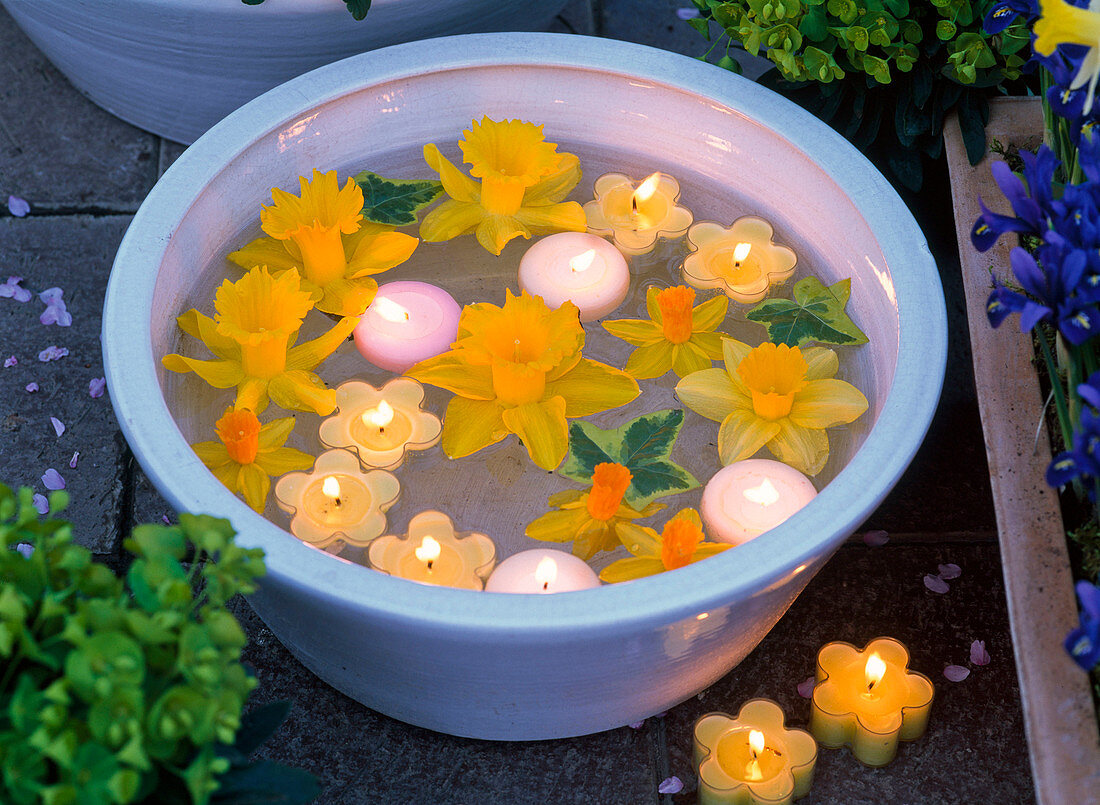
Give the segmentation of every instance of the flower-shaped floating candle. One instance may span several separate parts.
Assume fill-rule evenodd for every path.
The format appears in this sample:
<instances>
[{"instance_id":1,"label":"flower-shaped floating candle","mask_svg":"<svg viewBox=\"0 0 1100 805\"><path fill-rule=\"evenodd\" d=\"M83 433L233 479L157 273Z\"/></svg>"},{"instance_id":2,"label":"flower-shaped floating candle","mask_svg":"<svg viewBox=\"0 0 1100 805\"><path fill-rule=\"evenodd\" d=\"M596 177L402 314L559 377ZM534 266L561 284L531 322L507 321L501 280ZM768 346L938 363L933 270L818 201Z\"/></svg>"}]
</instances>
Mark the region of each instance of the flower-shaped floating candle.
<instances>
[{"instance_id":1,"label":"flower-shaped floating candle","mask_svg":"<svg viewBox=\"0 0 1100 805\"><path fill-rule=\"evenodd\" d=\"M519 264L519 282L521 289L535 296L539 296L551 307L556 308L566 301L570 301L579 309L581 322L592 321L603 317L618 307L625 298L629 289L630 275L626 260L615 247L603 238L585 233L566 232L548 236L540 240L527 250Z\"/></svg>"},{"instance_id":2,"label":"flower-shaped floating candle","mask_svg":"<svg viewBox=\"0 0 1100 805\"><path fill-rule=\"evenodd\" d=\"M908 670L909 654L904 645L891 638L878 638L870 642L862 651L845 642L829 643L820 649L817 659L815 687L813 691L810 730L821 745L833 748L847 744L856 758L868 766L884 766L896 756L898 741L913 741L925 733L934 692L933 683L922 674Z\"/></svg>"},{"instance_id":3,"label":"flower-shaped floating candle","mask_svg":"<svg viewBox=\"0 0 1100 805\"><path fill-rule=\"evenodd\" d=\"M684 260L681 273L688 284L700 289L721 288L733 300L744 303L753 303L764 299L771 287L782 283L793 274L797 260L795 252L789 248L773 243L774 228L766 221L753 215L737 219L729 228L710 222L703 222L693 225L688 233L688 240L693 252Z\"/></svg>"},{"instance_id":4,"label":"flower-shaped floating candle","mask_svg":"<svg viewBox=\"0 0 1100 805\"><path fill-rule=\"evenodd\" d=\"M571 554L562 551L543 549L533 549L514 554L500 563L489 578L485 586L486 592L548 594L586 589L601 586L598 577L585 561Z\"/></svg>"},{"instance_id":5,"label":"flower-shaped floating candle","mask_svg":"<svg viewBox=\"0 0 1100 805\"><path fill-rule=\"evenodd\" d=\"M445 514L435 511L424 511L410 519L408 533L404 538L388 535L374 541L368 550L371 567L390 575L421 583L465 589L481 590L495 563L496 553L495 545L489 537L479 533L457 534L451 519Z\"/></svg>"},{"instance_id":6,"label":"flower-shaped floating candle","mask_svg":"<svg viewBox=\"0 0 1100 805\"><path fill-rule=\"evenodd\" d=\"M441 288L427 283L412 281L397 281L382 286L374 300L360 319L354 332L356 346L364 358L382 369L402 373L418 362L446 352L457 337L461 309L453 297Z\"/></svg>"},{"instance_id":7,"label":"flower-shaped floating candle","mask_svg":"<svg viewBox=\"0 0 1100 805\"><path fill-rule=\"evenodd\" d=\"M740 545L782 523L816 496L816 489L807 477L795 469L780 462L767 459L748 459L726 466L712 477L704 489L701 505L703 519L710 533L723 542Z\"/></svg>"},{"instance_id":8,"label":"flower-shaped floating candle","mask_svg":"<svg viewBox=\"0 0 1100 805\"><path fill-rule=\"evenodd\" d=\"M681 191L678 182L671 176L659 172L651 175L636 186L630 177L616 173L604 174L596 180L594 187L595 199L585 204L584 208L589 232L612 236L615 245L624 253L630 255L642 255L653 251L658 237L674 239L683 235L692 224L693 216L687 208L677 205Z\"/></svg>"},{"instance_id":9,"label":"flower-shaped floating candle","mask_svg":"<svg viewBox=\"0 0 1100 805\"><path fill-rule=\"evenodd\" d=\"M351 545L364 546L384 532L386 525L385 512L394 505L401 489L395 476L383 470L362 471L357 457L348 450L329 450L319 456L311 472L286 474L275 484L275 495L280 508L292 516L290 531L298 538L317 547L325 547L340 538Z\"/></svg>"},{"instance_id":10,"label":"flower-shaped floating candle","mask_svg":"<svg viewBox=\"0 0 1100 805\"><path fill-rule=\"evenodd\" d=\"M766 699L753 699L744 704L736 718L719 712L705 714L696 721L694 729L694 760L699 774L699 805L784 805L805 795L810 789L817 757L817 746L812 736L804 730L786 728L782 711L776 703Z\"/></svg>"},{"instance_id":11,"label":"flower-shaped floating candle","mask_svg":"<svg viewBox=\"0 0 1100 805\"><path fill-rule=\"evenodd\" d=\"M337 413L321 422L319 437L326 447L352 449L357 453L363 466L392 470L403 462L407 450L426 450L440 440L442 424L438 417L421 409L425 389L416 380L398 376L379 389L362 381L347 381L336 388Z\"/></svg>"}]
</instances>

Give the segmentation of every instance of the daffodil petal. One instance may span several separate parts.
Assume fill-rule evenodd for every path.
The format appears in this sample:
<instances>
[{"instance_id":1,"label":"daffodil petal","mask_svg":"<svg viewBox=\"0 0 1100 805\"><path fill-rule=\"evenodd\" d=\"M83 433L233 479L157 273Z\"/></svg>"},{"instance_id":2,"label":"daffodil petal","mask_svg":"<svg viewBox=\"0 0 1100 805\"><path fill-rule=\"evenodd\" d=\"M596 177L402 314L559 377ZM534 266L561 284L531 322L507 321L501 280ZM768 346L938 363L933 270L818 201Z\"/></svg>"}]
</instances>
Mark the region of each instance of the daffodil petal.
<instances>
[{"instance_id":1,"label":"daffodil petal","mask_svg":"<svg viewBox=\"0 0 1100 805\"><path fill-rule=\"evenodd\" d=\"M679 345L674 354L673 369L677 375L682 378L705 369L711 368L712 360L697 346L690 341Z\"/></svg>"},{"instance_id":2,"label":"daffodil petal","mask_svg":"<svg viewBox=\"0 0 1100 805\"><path fill-rule=\"evenodd\" d=\"M568 428L566 418L566 401L561 397L555 396L542 401L518 406L504 410L502 416L505 427L522 440L533 462L542 469L553 470L562 462L568 449Z\"/></svg>"},{"instance_id":3,"label":"daffodil petal","mask_svg":"<svg viewBox=\"0 0 1100 805\"><path fill-rule=\"evenodd\" d=\"M736 374L736 369L739 363L751 352L752 348L748 345L735 339L729 338L723 338L722 344L723 350L723 359L728 371L732 374Z\"/></svg>"},{"instance_id":4,"label":"daffodil petal","mask_svg":"<svg viewBox=\"0 0 1100 805\"><path fill-rule=\"evenodd\" d=\"M310 411L326 417L335 409L335 390L326 387L323 381L316 374L300 369L287 371L270 380L268 386L268 393L273 401L283 409Z\"/></svg>"},{"instance_id":5,"label":"daffodil petal","mask_svg":"<svg viewBox=\"0 0 1100 805\"><path fill-rule=\"evenodd\" d=\"M689 342L699 348L712 360L721 360L723 356L722 342L723 338L721 334L713 332L697 332L692 334Z\"/></svg>"},{"instance_id":6,"label":"daffodil petal","mask_svg":"<svg viewBox=\"0 0 1100 805\"><path fill-rule=\"evenodd\" d=\"M229 253L228 259L245 270L260 266L266 266L272 274L293 268L301 269L301 260L289 252L285 245L288 241L283 241L268 237L260 237L238 250Z\"/></svg>"},{"instance_id":7,"label":"daffodil petal","mask_svg":"<svg viewBox=\"0 0 1100 805\"><path fill-rule=\"evenodd\" d=\"M580 501L586 494L580 490L570 489L550 495L548 502L551 507L561 508L573 503Z\"/></svg>"},{"instance_id":8,"label":"daffodil petal","mask_svg":"<svg viewBox=\"0 0 1100 805\"><path fill-rule=\"evenodd\" d=\"M705 559L723 552L728 549L734 546L728 543L718 543L702 542L696 549L692 555L691 560L692 563Z\"/></svg>"},{"instance_id":9,"label":"daffodil petal","mask_svg":"<svg viewBox=\"0 0 1100 805\"><path fill-rule=\"evenodd\" d=\"M247 504L255 511L262 513L265 507L271 481L266 473L254 464L241 465L238 477L239 489Z\"/></svg>"},{"instance_id":10,"label":"daffodil petal","mask_svg":"<svg viewBox=\"0 0 1100 805\"><path fill-rule=\"evenodd\" d=\"M477 400L456 396L449 402L444 420L442 436L442 449L450 458L460 458L476 452L487 446L502 440L508 433L501 416L502 410L501 406L493 400Z\"/></svg>"},{"instance_id":11,"label":"daffodil petal","mask_svg":"<svg viewBox=\"0 0 1100 805\"><path fill-rule=\"evenodd\" d=\"M426 242L439 242L446 241L473 231L487 214L478 204L447 199L434 208L421 220L419 232L421 239Z\"/></svg>"},{"instance_id":12,"label":"daffodil petal","mask_svg":"<svg viewBox=\"0 0 1100 805\"><path fill-rule=\"evenodd\" d=\"M581 180L582 174L578 157L569 153L562 153L558 168L552 173L543 178L534 185L526 189L524 195L524 205L532 205L554 203L561 202Z\"/></svg>"},{"instance_id":13,"label":"daffodil petal","mask_svg":"<svg viewBox=\"0 0 1100 805\"><path fill-rule=\"evenodd\" d=\"M336 279L324 286L322 298L315 305L318 310L340 316L357 317L362 315L375 297L378 285L373 278L367 276L355 279Z\"/></svg>"},{"instance_id":14,"label":"daffodil petal","mask_svg":"<svg viewBox=\"0 0 1100 805\"><path fill-rule=\"evenodd\" d=\"M621 583L658 574L665 570L663 563L660 559L632 557L618 560L604 568L599 574L600 580L609 583Z\"/></svg>"},{"instance_id":15,"label":"daffodil petal","mask_svg":"<svg viewBox=\"0 0 1100 805\"><path fill-rule=\"evenodd\" d=\"M789 417L793 424L811 428L827 428L840 424L852 422L867 410L868 402L866 398L855 386L838 379L810 380L803 389L796 394Z\"/></svg>"},{"instance_id":16,"label":"daffodil petal","mask_svg":"<svg viewBox=\"0 0 1100 805\"><path fill-rule=\"evenodd\" d=\"M751 409L751 398L738 391L724 369L712 368L696 372L680 380L675 389L677 396L683 404L703 417L720 422L734 409Z\"/></svg>"},{"instance_id":17,"label":"daffodil petal","mask_svg":"<svg viewBox=\"0 0 1100 805\"><path fill-rule=\"evenodd\" d=\"M571 418L586 416L624 405L636 398L640 392L638 385L634 378L624 372L598 362L582 358L577 363L575 367L557 379L547 382L546 393L548 397L559 397L564 399L564 415Z\"/></svg>"},{"instance_id":18,"label":"daffodil petal","mask_svg":"<svg viewBox=\"0 0 1100 805\"><path fill-rule=\"evenodd\" d=\"M492 371L490 366L473 366L460 358L457 353L452 351L419 362L405 372L406 376L423 383L440 387L466 398L474 400L495 400L492 379Z\"/></svg>"},{"instance_id":19,"label":"daffodil petal","mask_svg":"<svg viewBox=\"0 0 1100 805\"><path fill-rule=\"evenodd\" d=\"M635 378L644 379L659 377L663 375L673 368L674 361L677 350L676 345L662 338L659 342L637 347L629 357L624 368L625 372Z\"/></svg>"},{"instance_id":20,"label":"daffodil petal","mask_svg":"<svg viewBox=\"0 0 1100 805\"><path fill-rule=\"evenodd\" d=\"M660 537L654 529L637 525L631 522L620 522L616 524L616 535L620 542L632 555L640 557L659 557L661 552Z\"/></svg>"},{"instance_id":21,"label":"daffodil petal","mask_svg":"<svg viewBox=\"0 0 1100 805\"><path fill-rule=\"evenodd\" d=\"M483 248L495 255L499 255L508 242L517 237L530 238L532 233L518 221L518 216L498 215L487 215L477 224L476 237Z\"/></svg>"},{"instance_id":22,"label":"daffodil petal","mask_svg":"<svg viewBox=\"0 0 1100 805\"><path fill-rule=\"evenodd\" d=\"M660 328L663 328L663 314L660 308L659 301L659 294L661 289L655 286L651 286L647 289L646 298L646 303L647 313L652 321Z\"/></svg>"},{"instance_id":23,"label":"daffodil petal","mask_svg":"<svg viewBox=\"0 0 1100 805\"><path fill-rule=\"evenodd\" d=\"M216 388L227 388L238 385L244 377L239 363L222 360L202 360L190 358L176 354L170 354L162 357L162 363L167 370L179 373L193 372L210 385Z\"/></svg>"},{"instance_id":24,"label":"daffodil petal","mask_svg":"<svg viewBox=\"0 0 1100 805\"><path fill-rule=\"evenodd\" d=\"M258 448L262 451L281 447L285 442L295 427L296 421L294 417L285 417L275 419L261 427L258 436Z\"/></svg>"},{"instance_id":25,"label":"daffodil petal","mask_svg":"<svg viewBox=\"0 0 1100 805\"><path fill-rule=\"evenodd\" d=\"M573 554L587 561L601 551L609 551L618 547L618 541L614 536L607 522L587 517L573 539L572 551Z\"/></svg>"},{"instance_id":26,"label":"daffodil petal","mask_svg":"<svg viewBox=\"0 0 1100 805\"><path fill-rule=\"evenodd\" d=\"M1088 8L1075 7L1061 0L1044 0L1041 4L1041 13L1033 28L1035 35L1034 50L1042 56L1049 56L1059 44L1076 44L1095 47L1100 38L1100 15Z\"/></svg>"},{"instance_id":27,"label":"daffodil petal","mask_svg":"<svg viewBox=\"0 0 1100 805\"><path fill-rule=\"evenodd\" d=\"M213 319L200 313L196 309L191 309L177 317L177 322L181 330L189 335L202 341L207 348L219 358L231 360L235 358L239 358L240 348L238 344L230 338L217 333L217 327Z\"/></svg>"},{"instance_id":28,"label":"daffodil petal","mask_svg":"<svg viewBox=\"0 0 1100 805\"><path fill-rule=\"evenodd\" d=\"M718 445L720 460L725 465L748 458L753 455L780 432L780 423L758 418L750 409L732 410L720 425L718 439Z\"/></svg>"},{"instance_id":29,"label":"daffodil petal","mask_svg":"<svg viewBox=\"0 0 1100 805\"><path fill-rule=\"evenodd\" d=\"M541 234L564 231L584 232L587 228L587 220L581 205L576 202L564 202L543 206L522 206L513 217L521 224L535 234Z\"/></svg>"},{"instance_id":30,"label":"daffodil petal","mask_svg":"<svg viewBox=\"0 0 1100 805\"><path fill-rule=\"evenodd\" d=\"M366 237L359 242L348 263L347 276L352 279L371 275L396 267L409 259L419 244L419 240L413 236L393 231L383 231L372 237Z\"/></svg>"},{"instance_id":31,"label":"daffodil petal","mask_svg":"<svg viewBox=\"0 0 1100 805\"><path fill-rule=\"evenodd\" d=\"M582 526L590 517L584 508L576 509L550 511L528 524L525 530L526 536L542 541L561 542L572 542Z\"/></svg>"},{"instance_id":32,"label":"daffodil petal","mask_svg":"<svg viewBox=\"0 0 1100 805\"><path fill-rule=\"evenodd\" d=\"M236 495L239 491L239 485L238 481L240 472L240 465L232 461L216 466L208 467L213 475L227 488Z\"/></svg>"},{"instance_id":33,"label":"daffodil petal","mask_svg":"<svg viewBox=\"0 0 1100 805\"><path fill-rule=\"evenodd\" d=\"M328 332L317 338L294 347L288 351L286 365L288 370L311 370L321 363L347 339L351 334L358 322L357 317L349 316L342 319L332 328Z\"/></svg>"},{"instance_id":34,"label":"daffodil petal","mask_svg":"<svg viewBox=\"0 0 1100 805\"><path fill-rule=\"evenodd\" d=\"M450 198L460 202L476 202L479 196L480 189L478 183L466 175L443 155L435 144L426 144L423 149L423 157L430 168L439 174L444 190Z\"/></svg>"},{"instance_id":35,"label":"daffodil petal","mask_svg":"<svg viewBox=\"0 0 1100 805\"><path fill-rule=\"evenodd\" d=\"M822 347L809 347L801 349L802 356L807 363L806 380L816 380L834 377L839 368L839 363L837 353L830 349Z\"/></svg>"},{"instance_id":36,"label":"daffodil petal","mask_svg":"<svg viewBox=\"0 0 1100 805\"><path fill-rule=\"evenodd\" d=\"M221 466L231 461L226 447L220 442L207 441L193 444L192 448L202 463L209 468Z\"/></svg>"},{"instance_id":37,"label":"daffodil petal","mask_svg":"<svg viewBox=\"0 0 1100 805\"><path fill-rule=\"evenodd\" d=\"M247 377L238 385L234 407L238 409L246 408L258 414L264 411L269 402L268 381L264 379Z\"/></svg>"},{"instance_id":38,"label":"daffodil petal","mask_svg":"<svg viewBox=\"0 0 1100 805\"><path fill-rule=\"evenodd\" d=\"M829 455L829 444L826 430L805 428L791 423L789 419L783 419L778 433L768 443L769 450L781 461L810 476L818 474L827 462Z\"/></svg>"},{"instance_id":39,"label":"daffodil petal","mask_svg":"<svg viewBox=\"0 0 1100 805\"><path fill-rule=\"evenodd\" d=\"M663 333L658 325L651 321L642 319L622 319L618 320L605 321L601 324L605 330L614 336L636 346L650 345L665 340Z\"/></svg>"},{"instance_id":40,"label":"daffodil petal","mask_svg":"<svg viewBox=\"0 0 1100 805\"><path fill-rule=\"evenodd\" d=\"M314 457L306 453L293 448L282 447L267 451L260 452L255 462L264 472L273 477L280 476L290 472L301 471L308 471L314 465Z\"/></svg>"},{"instance_id":41,"label":"daffodil petal","mask_svg":"<svg viewBox=\"0 0 1100 805\"><path fill-rule=\"evenodd\" d=\"M727 314L729 298L723 294L707 300L692 309L692 320L693 330L697 332L714 330L725 318Z\"/></svg>"}]
</instances>

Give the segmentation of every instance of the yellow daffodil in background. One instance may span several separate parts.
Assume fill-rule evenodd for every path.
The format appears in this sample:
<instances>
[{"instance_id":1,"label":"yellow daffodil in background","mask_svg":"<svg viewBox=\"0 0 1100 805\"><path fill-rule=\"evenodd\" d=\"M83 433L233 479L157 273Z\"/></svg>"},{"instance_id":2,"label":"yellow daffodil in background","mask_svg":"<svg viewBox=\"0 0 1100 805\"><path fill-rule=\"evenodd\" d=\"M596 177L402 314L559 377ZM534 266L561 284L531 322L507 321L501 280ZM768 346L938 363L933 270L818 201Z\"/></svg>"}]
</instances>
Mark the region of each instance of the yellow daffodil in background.
<instances>
[{"instance_id":1,"label":"yellow daffodil in background","mask_svg":"<svg viewBox=\"0 0 1100 805\"><path fill-rule=\"evenodd\" d=\"M722 358L721 335L713 332L724 319L728 308L728 297L718 296L692 307L696 292L684 285L660 290L652 286L647 292L646 305L650 319L626 319L603 322L603 327L613 335L639 347L631 355L624 369L629 374L640 379L660 377L672 369L681 377L711 367L712 361Z\"/></svg>"},{"instance_id":2,"label":"yellow daffodil in background","mask_svg":"<svg viewBox=\"0 0 1100 805\"><path fill-rule=\"evenodd\" d=\"M820 347L801 348L767 343L755 348L729 338L723 340L725 369L706 369L688 376L678 383L676 393L684 405L703 416L721 423L718 440L720 459L726 465L750 457L766 445L776 458L808 475L817 475L829 458L829 441L824 429L856 420L868 407L866 397L850 383L834 378L839 366L835 351Z\"/></svg>"},{"instance_id":3,"label":"yellow daffodil in background","mask_svg":"<svg viewBox=\"0 0 1100 805\"><path fill-rule=\"evenodd\" d=\"M572 553L587 561L598 552L614 550L621 544L631 544L646 539L642 529L632 521L650 516L664 508L663 504L651 503L639 512L624 502L623 497L632 479L630 471L618 463L603 463L596 465L590 491L570 490L558 493L549 498L549 505L556 508L527 525L526 536L543 541L572 542Z\"/></svg>"},{"instance_id":4,"label":"yellow daffodil in background","mask_svg":"<svg viewBox=\"0 0 1100 805\"><path fill-rule=\"evenodd\" d=\"M283 446L296 424L293 417L277 419L262 426L254 413L247 409L236 410L228 409L215 426L220 442L201 442L192 446L199 458L224 485L236 494L240 494L251 508L258 512L263 513L270 488L270 477L311 468L314 461L313 457L301 451Z\"/></svg>"},{"instance_id":5,"label":"yellow daffodil in background","mask_svg":"<svg viewBox=\"0 0 1100 805\"><path fill-rule=\"evenodd\" d=\"M246 269L265 265L275 277L292 268L299 271L302 289L308 292L316 307L323 312L344 316L360 315L372 301L378 286L372 276L407 261L419 243L415 237L393 231L392 227L362 221L363 192L352 178L339 188L336 170L324 173L314 170L312 180L300 177L300 197L272 187L273 205L262 207L261 228L270 237L261 237L229 255L229 259Z\"/></svg>"},{"instance_id":6,"label":"yellow daffodil in background","mask_svg":"<svg viewBox=\"0 0 1100 805\"><path fill-rule=\"evenodd\" d=\"M603 582L614 583L632 580L683 567L721 552L734 546L726 543L706 543L700 516L691 508L682 510L666 523L660 534L648 527L638 527L633 530L634 540L623 543L634 557L613 562L598 575Z\"/></svg>"},{"instance_id":7,"label":"yellow daffodil in background","mask_svg":"<svg viewBox=\"0 0 1100 805\"><path fill-rule=\"evenodd\" d=\"M581 417L624 405L640 393L636 381L624 372L580 356L585 337L576 306L567 302L554 311L539 297L507 292L503 308L487 303L470 304L462 310L457 340L450 351L416 364L405 374L419 381L447 389L456 395L448 405L442 433L442 450L453 459L469 455L514 433L521 439L535 464L550 471L561 463L568 449L568 418Z\"/></svg>"},{"instance_id":8,"label":"yellow daffodil in background","mask_svg":"<svg viewBox=\"0 0 1100 805\"><path fill-rule=\"evenodd\" d=\"M325 334L314 340L293 346L303 319L312 306L310 293L301 289L297 270L291 268L274 278L265 268L254 268L234 284L225 280L215 295L215 319L209 318L193 308L176 318L180 328L189 335L202 341L218 360L201 360L170 353L161 360L166 368L179 373L194 372L214 388L237 388L236 408L262 412L270 399L283 408L311 411L325 416L335 409L335 392L311 371L339 346L351 333L358 320L353 317L344 318Z\"/></svg>"},{"instance_id":9,"label":"yellow daffodil in background","mask_svg":"<svg viewBox=\"0 0 1100 805\"><path fill-rule=\"evenodd\" d=\"M1083 114L1087 115L1091 111L1100 74L1100 0L1091 0L1087 8L1074 7L1063 0L1039 0L1040 16L1034 25L1034 50L1041 55L1049 56L1059 44L1083 45L1089 48L1070 86L1071 91L1088 84Z\"/></svg>"},{"instance_id":10,"label":"yellow daffodil in background","mask_svg":"<svg viewBox=\"0 0 1100 805\"><path fill-rule=\"evenodd\" d=\"M429 167L437 173L449 198L426 215L420 225L420 236L424 241L440 243L475 230L480 245L497 256L512 238L564 231L586 231L585 213L579 203L562 201L581 179L579 159L574 154L556 153L557 144L545 142L542 126L518 120L494 121L484 116L480 122L473 121L460 144L464 162L470 166L471 179L443 156L435 144L424 145L424 157Z\"/></svg>"}]
</instances>

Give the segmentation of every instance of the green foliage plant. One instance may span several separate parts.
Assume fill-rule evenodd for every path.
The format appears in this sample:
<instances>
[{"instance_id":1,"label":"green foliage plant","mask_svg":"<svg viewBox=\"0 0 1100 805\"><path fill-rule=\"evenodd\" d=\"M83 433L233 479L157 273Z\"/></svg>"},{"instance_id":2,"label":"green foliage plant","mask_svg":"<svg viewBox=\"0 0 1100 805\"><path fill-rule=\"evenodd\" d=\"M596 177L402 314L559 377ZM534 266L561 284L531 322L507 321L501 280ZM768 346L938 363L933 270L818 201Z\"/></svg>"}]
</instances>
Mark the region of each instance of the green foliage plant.
<instances>
[{"instance_id":1,"label":"green foliage plant","mask_svg":"<svg viewBox=\"0 0 1100 805\"><path fill-rule=\"evenodd\" d=\"M921 153L935 159L941 154L944 117L956 109L972 164L985 153L984 126L988 118L987 95L1020 77L1028 53L1029 31L1020 21L994 36L983 32L983 20L995 0L693 0L701 16L687 21L709 40L712 21L722 32L710 52L725 40L726 49L718 65L735 71L737 67L727 50L736 41L750 54L763 54L779 68L760 79L814 113L891 171L904 186L918 189L922 178Z\"/></svg>"},{"instance_id":2,"label":"green foliage plant","mask_svg":"<svg viewBox=\"0 0 1100 805\"><path fill-rule=\"evenodd\" d=\"M246 788L251 765L235 745L242 722L242 709L255 683L239 660L247 637L225 603L235 594L252 592L264 569L262 550L237 547L229 521L198 515L181 515L179 526L142 525L123 544L134 558L123 578L93 559L89 550L73 543L70 523L38 516L29 488L16 493L0 483L0 801L7 805L109 805L134 802L204 804L228 800L217 796L218 790ZM65 508L67 496L57 491L49 498L52 512ZM235 801L291 802L287 799L241 799ZM248 748L256 744L253 728L247 737ZM303 773L288 769L299 786Z\"/></svg>"},{"instance_id":3,"label":"green foliage plant","mask_svg":"<svg viewBox=\"0 0 1100 805\"><path fill-rule=\"evenodd\" d=\"M344 0L349 12L355 20L360 21L365 18L371 6L372 0ZM243 3L249 5L257 5L262 4L266 0L242 0Z\"/></svg>"}]
</instances>

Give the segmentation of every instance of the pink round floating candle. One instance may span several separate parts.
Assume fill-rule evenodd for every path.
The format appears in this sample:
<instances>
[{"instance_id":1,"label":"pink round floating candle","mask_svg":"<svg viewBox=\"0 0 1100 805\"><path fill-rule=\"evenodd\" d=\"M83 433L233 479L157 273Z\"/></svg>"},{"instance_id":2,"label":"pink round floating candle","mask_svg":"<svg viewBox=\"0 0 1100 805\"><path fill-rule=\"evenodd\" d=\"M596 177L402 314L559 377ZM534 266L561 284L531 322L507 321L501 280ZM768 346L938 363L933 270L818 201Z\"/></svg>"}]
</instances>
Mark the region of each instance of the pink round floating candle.
<instances>
[{"instance_id":1,"label":"pink round floating candle","mask_svg":"<svg viewBox=\"0 0 1100 805\"><path fill-rule=\"evenodd\" d=\"M397 281L381 286L371 304L361 318L354 332L356 346L365 359L381 368L401 374L416 363L447 351L457 336L460 309L456 301L445 290L427 283L412 281Z\"/></svg>"},{"instance_id":2,"label":"pink round floating candle","mask_svg":"<svg viewBox=\"0 0 1100 805\"><path fill-rule=\"evenodd\" d=\"M600 586L598 576L583 560L569 553L550 549L534 549L515 554L500 563L489 578L485 586L486 592L547 594L585 589Z\"/></svg>"},{"instance_id":3,"label":"pink round floating candle","mask_svg":"<svg viewBox=\"0 0 1100 805\"><path fill-rule=\"evenodd\" d=\"M701 502L701 514L708 533L716 540L739 545L782 523L816 496L816 489L805 475L783 463L767 459L747 459L729 465L716 473L706 485Z\"/></svg>"},{"instance_id":4,"label":"pink round floating candle","mask_svg":"<svg viewBox=\"0 0 1100 805\"><path fill-rule=\"evenodd\" d=\"M543 238L528 249L521 260L519 268L519 282L521 289L541 298L553 309L568 300L579 308L581 321L591 321L601 318L616 309L625 298L629 289L630 275L626 260L618 249L604 238L585 233L563 232Z\"/></svg>"}]
</instances>

